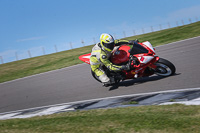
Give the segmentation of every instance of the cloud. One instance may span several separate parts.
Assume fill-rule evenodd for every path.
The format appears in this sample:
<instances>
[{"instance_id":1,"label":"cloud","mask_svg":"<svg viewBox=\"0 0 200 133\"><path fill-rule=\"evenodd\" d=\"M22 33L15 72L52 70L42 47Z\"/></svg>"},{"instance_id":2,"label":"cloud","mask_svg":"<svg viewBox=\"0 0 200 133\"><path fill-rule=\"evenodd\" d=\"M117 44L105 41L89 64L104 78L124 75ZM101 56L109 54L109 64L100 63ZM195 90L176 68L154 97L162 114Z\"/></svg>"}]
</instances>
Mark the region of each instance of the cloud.
<instances>
[{"instance_id":1,"label":"cloud","mask_svg":"<svg viewBox=\"0 0 200 133\"><path fill-rule=\"evenodd\" d=\"M197 17L199 17L200 7L200 5L196 5L198 6L194 6L178 10L169 14L168 13L168 18L173 19L178 19L189 18L194 17L192 18Z\"/></svg>"},{"instance_id":2,"label":"cloud","mask_svg":"<svg viewBox=\"0 0 200 133\"><path fill-rule=\"evenodd\" d=\"M19 39L15 41L17 42L22 42L26 41L39 40L45 38L44 36L40 37L32 37L23 39Z\"/></svg>"},{"instance_id":3,"label":"cloud","mask_svg":"<svg viewBox=\"0 0 200 133\"><path fill-rule=\"evenodd\" d=\"M196 6L189 7L181 9L168 13L167 16L156 16L154 17L154 21L157 21L158 23L161 22L161 23L172 22L183 20L188 20L189 18L195 20L196 20L196 16L198 19L200 15L199 16L200 9L200 5L196 5Z\"/></svg>"}]
</instances>

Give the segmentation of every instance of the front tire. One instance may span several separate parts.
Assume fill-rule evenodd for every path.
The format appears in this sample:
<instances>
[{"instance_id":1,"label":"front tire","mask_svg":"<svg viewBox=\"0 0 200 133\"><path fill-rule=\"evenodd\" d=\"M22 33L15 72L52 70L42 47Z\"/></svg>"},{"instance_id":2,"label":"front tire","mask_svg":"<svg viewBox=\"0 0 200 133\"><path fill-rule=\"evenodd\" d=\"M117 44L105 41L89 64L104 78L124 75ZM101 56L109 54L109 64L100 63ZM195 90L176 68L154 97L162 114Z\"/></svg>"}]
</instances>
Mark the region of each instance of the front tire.
<instances>
[{"instance_id":1,"label":"front tire","mask_svg":"<svg viewBox=\"0 0 200 133\"><path fill-rule=\"evenodd\" d=\"M164 76L165 77L170 76L174 74L175 74L176 69L174 65L169 61L165 59L161 58L160 58L155 64L157 67L155 71L155 75L156 74L160 76Z\"/></svg>"}]
</instances>

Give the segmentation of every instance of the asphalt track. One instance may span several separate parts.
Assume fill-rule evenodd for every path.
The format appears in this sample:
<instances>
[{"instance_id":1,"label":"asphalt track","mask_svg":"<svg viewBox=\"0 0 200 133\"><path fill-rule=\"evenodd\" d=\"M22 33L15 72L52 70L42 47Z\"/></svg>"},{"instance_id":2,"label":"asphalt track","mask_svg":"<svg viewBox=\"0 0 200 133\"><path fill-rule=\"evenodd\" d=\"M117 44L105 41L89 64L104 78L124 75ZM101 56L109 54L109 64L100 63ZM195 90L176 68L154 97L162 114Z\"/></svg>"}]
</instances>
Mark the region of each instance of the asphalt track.
<instances>
[{"instance_id":1,"label":"asphalt track","mask_svg":"<svg viewBox=\"0 0 200 133\"><path fill-rule=\"evenodd\" d=\"M107 97L141 93L153 92L169 90L192 88L200 87L200 77L199 79L200 71L199 67L200 65L200 36L195 38L189 39L157 47L156 48L157 55L170 61L175 65L177 70L175 75L170 77L164 78L155 75L151 77L125 81L120 83L118 87L112 87L104 88L100 83L93 79L90 73L90 66L86 64L82 64L62 69L40 74L16 80L0 84L0 113L11 111L19 110L36 107L70 102L100 98Z\"/></svg>"}]
</instances>

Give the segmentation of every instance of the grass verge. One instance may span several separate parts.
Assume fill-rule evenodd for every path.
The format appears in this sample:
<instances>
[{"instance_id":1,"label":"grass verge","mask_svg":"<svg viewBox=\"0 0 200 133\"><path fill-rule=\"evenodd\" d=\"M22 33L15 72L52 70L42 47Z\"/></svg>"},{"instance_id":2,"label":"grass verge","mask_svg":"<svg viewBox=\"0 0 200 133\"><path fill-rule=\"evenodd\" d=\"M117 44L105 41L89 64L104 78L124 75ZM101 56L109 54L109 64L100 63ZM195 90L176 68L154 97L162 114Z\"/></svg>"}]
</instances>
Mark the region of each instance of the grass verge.
<instances>
[{"instance_id":1,"label":"grass verge","mask_svg":"<svg viewBox=\"0 0 200 133\"><path fill-rule=\"evenodd\" d=\"M26 119L18 119L6 120L0 121L0 131L3 133L58 133L56 132L63 133L123 133L177 133L196 133L200 131L200 106L190 106L180 105L176 104L176 105L150 106L130 107L126 108L104 109L93 110L85 111L81 111L69 112L51 115L47 116L37 117Z\"/></svg>"},{"instance_id":2,"label":"grass verge","mask_svg":"<svg viewBox=\"0 0 200 133\"><path fill-rule=\"evenodd\" d=\"M93 45L89 46L61 52L43 56L17 61L0 65L0 83L32 75L40 73L58 69L78 64L83 63L78 58L80 55L85 54L91 52L91 47L92 49ZM147 40L151 42L154 46L165 44L193 37L200 36L200 22L196 22L191 24L174 28L164 30L136 36L129 37L123 39L131 40L138 39L142 42Z\"/></svg>"}]
</instances>

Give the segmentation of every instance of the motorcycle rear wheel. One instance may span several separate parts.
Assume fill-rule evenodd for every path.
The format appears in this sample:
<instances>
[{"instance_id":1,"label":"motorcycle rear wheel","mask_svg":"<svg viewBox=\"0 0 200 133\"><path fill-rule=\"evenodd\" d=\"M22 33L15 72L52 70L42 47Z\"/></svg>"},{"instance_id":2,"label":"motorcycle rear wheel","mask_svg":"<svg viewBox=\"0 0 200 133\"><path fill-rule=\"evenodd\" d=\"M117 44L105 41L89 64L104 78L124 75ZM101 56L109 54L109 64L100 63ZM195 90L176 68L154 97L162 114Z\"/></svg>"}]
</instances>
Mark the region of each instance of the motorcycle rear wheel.
<instances>
[{"instance_id":1,"label":"motorcycle rear wheel","mask_svg":"<svg viewBox=\"0 0 200 133\"><path fill-rule=\"evenodd\" d=\"M176 69L174 65L169 61L165 59L161 58L160 58L155 64L157 67L155 71L155 75L156 74L160 76L164 76L165 77L170 76L174 74L175 74Z\"/></svg>"}]
</instances>

